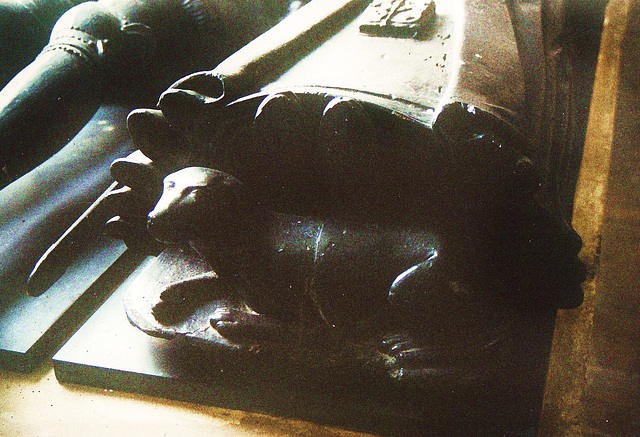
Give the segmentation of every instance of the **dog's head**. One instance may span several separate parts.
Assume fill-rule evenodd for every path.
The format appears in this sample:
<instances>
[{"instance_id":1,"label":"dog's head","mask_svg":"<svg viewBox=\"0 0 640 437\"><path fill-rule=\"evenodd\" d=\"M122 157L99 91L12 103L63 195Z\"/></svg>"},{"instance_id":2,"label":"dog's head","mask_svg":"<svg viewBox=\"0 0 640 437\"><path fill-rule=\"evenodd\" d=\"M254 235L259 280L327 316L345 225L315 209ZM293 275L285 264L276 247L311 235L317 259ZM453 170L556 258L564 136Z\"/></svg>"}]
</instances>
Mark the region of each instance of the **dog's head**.
<instances>
[{"instance_id":1,"label":"dog's head","mask_svg":"<svg viewBox=\"0 0 640 437\"><path fill-rule=\"evenodd\" d=\"M163 192L154 209L148 215L147 226L152 236L160 241L171 243L198 240L217 240L223 235L236 233L246 224L248 219L253 218L258 205L243 184L231 175L205 167L188 167L171 174L164 179Z\"/></svg>"}]
</instances>

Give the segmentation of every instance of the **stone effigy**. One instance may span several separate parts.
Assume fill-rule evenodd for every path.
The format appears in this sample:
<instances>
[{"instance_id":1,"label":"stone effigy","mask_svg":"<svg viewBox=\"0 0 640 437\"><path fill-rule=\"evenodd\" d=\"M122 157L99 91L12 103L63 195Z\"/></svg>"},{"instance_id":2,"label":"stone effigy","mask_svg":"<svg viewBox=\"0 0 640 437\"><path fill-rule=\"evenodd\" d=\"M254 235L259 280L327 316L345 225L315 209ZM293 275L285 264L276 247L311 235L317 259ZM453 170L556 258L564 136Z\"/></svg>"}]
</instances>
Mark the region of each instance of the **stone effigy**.
<instances>
[{"instance_id":1,"label":"stone effigy","mask_svg":"<svg viewBox=\"0 0 640 437\"><path fill-rule=\"evenodd\" d=\"M89 1L49 0L43 1L5 2L0 8L0 21L3 40L3 63L0 80L16 75L0 90L0 165L2 169L0 186L6 185L47 159L70 141L91 118L101 105L115 102L133 107L154 104L160 92L180 77L197 70L211 67L273 25L288 12L289 0L256 2L208 0L204 1L178 0L144 1L114 0Z\"/></svg>"},{"instance_id":2,"label":"stone effigy","mask_svg":"<svg viewBox=\"0 0 640 437\"><path fill-rule=\"evenodd\" d=\"M186 76L163 93L157 109L133 111L129 117L130 134L145 159L120 159L112 165L112 175L125 187L110 194L124 205L106 228L133 248L157 247L157 240L169 246L158 258L157 272L165 272L151 284L135 283L126 306L131 322L153 336L185 338L214 348L224 355L267 353L275 360L296 360L311 368L343 367L419 382L446 377L461 383L495 377L506 369L505 354L534 329L536 315L580 304L585 271L577 256L581 245L579 237L549 205L556 200L547 187L534 135L535 119L527 105L526 84L507 6L488 0L481 2L435 2L402 2L374 2L369 8L387 8L377 16L397 17L401 11L411 31L372 30L371 18L361 18L368 1L312 2L211 70Z\"/></svg>"}]
</instances>

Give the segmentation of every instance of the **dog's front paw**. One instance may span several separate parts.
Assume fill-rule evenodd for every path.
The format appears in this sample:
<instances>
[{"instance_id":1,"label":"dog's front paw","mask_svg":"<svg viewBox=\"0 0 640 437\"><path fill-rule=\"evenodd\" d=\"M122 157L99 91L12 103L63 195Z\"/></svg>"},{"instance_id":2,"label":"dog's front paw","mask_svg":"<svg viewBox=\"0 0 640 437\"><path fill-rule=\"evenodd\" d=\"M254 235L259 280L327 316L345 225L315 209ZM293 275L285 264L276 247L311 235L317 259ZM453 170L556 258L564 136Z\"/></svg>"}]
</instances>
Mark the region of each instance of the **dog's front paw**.
<instances>
[{"instance_id":1,"label":"dog's front paw","mask_svg":"<svg viewBox=\"0 0 640 437\"><path fill-rule=\"evenodd\" d=\"M210 318L211 326L219 332L224 337L232 341L240 343L253 342L267 340L277 340L283 336L285 329L280 323L263 315L254 312L247 308L223 307L219 307Z\"/></svg>"},{"instance_id":2,"label":"dog's front paw","mask_svg":"<svg viewBox=\"0 0 640 437\"><path fill-rule=\"evenodd\" d=\"M152 309L152 314L158 322L164 325L171 325L186 319L200 306L216 297L217 287L219 280L213 272L209 272L194 277L172 283L166 286L160 294L160 300Z\"/></svg>"}]
</instances>

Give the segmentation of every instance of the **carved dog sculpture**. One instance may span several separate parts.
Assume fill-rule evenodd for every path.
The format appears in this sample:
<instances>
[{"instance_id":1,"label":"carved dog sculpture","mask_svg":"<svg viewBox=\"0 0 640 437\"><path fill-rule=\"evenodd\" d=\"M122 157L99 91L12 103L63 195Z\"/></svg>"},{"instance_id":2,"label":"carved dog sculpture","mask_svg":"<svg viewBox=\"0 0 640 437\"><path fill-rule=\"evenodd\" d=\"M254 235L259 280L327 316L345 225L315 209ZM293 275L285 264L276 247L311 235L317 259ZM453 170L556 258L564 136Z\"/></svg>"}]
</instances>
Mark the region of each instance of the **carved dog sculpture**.
<instances>
[{"instance_id":1,"label":"carved dog sculpture","mask_svg":"<svg viewBox=\"0 0 640 437\"><path fill-rule=\"evenodd\" d=\"M281 322L299 324L312 320L333 327L348 328L375 316L405 319L427 326L426 335L449 340L485 330L492 323L482 295L473 292L459 279L443 256L443 241L432 233L422 230L382 228L376 225L344 223L300 217L272 212L254 198L248 188L232 176L219 171L201 167L188 167L165 177L162 196L148 216L148 229L155 238L166 243L188 242L213 268L217 275L205 275L168 285L161 295L161 301L154 309L155 318L164 324L184 315L181 311L216 295L220 290L241 296L257 313ZM212 325L222 322L213 318Z\"/></svg>"}]
</instances>

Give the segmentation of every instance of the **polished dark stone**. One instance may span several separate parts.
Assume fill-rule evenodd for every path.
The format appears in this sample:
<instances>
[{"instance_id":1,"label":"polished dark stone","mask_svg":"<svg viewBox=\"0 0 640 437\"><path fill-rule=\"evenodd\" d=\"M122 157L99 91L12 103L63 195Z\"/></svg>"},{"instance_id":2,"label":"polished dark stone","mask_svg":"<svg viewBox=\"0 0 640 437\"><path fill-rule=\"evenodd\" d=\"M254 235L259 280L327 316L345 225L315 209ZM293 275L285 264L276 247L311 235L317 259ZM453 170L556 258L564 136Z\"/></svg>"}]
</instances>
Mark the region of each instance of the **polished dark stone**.
<instances>
[{"instance_id":1,"label":"polished dark stone","mask_svg":"<svg viewBox=\"0 0 640 437\"><path fill-rule=\"evenodd\" d=\"M78 331L53 358L57 378L64 383L74 383L175 399L299 419L386 434L420 435L431 431L455 435L514 433L534 436L539 414L554 315L532 317L530 329L507 349L499 353L506 361L504 374L488 383L462 387L448 380L424 385L416 385L382 379L354 369L349 372L331 371L318 372L312 368L293 364L286 357L260 356L249 358L194 341L184 334L176 335L172 341L147 335L129 324L123 303L132 287L138 287L161 273L162 281L187 269L199 270L198 261L188 256L181 260L173 259L173 263L184 263L184 269L169 269L156 258L148 258L114 293L106 302Z\"/></svg>"},{"instance_id":2,"label":"polished dark stone","mask_svg":"<svg viewBox=\"0 0 640 437\"><path fill-rule=\"evenodd\" d=\"M10 300L4 295L3 310L0 319L0 366L18 371L29 371L44 359L52 355L57 349L94 310L100 305L113 289L113 287L127 270L127 264L131 255L122 256L127 249L122 242L104 237L98 240L68 268L65 274L44 294L38 297L27 296L25 290L19 289L18 296Z\"/></svg>"},{"instance_id":3,"label":"polished dark stone","mask_svg":"<svg viewBox=\"0 0 640 437\"><path fill-rule=\"evenodd\" d=\"M22 371L29 371L43 359L51 356L62 343L107 296L101 284L94 284L105 272L125 250L122 242L104 239L97 240L67 260L70 264L67 274L47 292L37 299L26 295L27 277L39 258L104 190L112 181L108 168L113 159L127 154L131 147L126 131L127 107L103 107L91 121L68 145L46 162L0 191L0 290L0 366ZM95 234L84 236L89 242L99 236Z\"/></svg>"}]
</instances>

